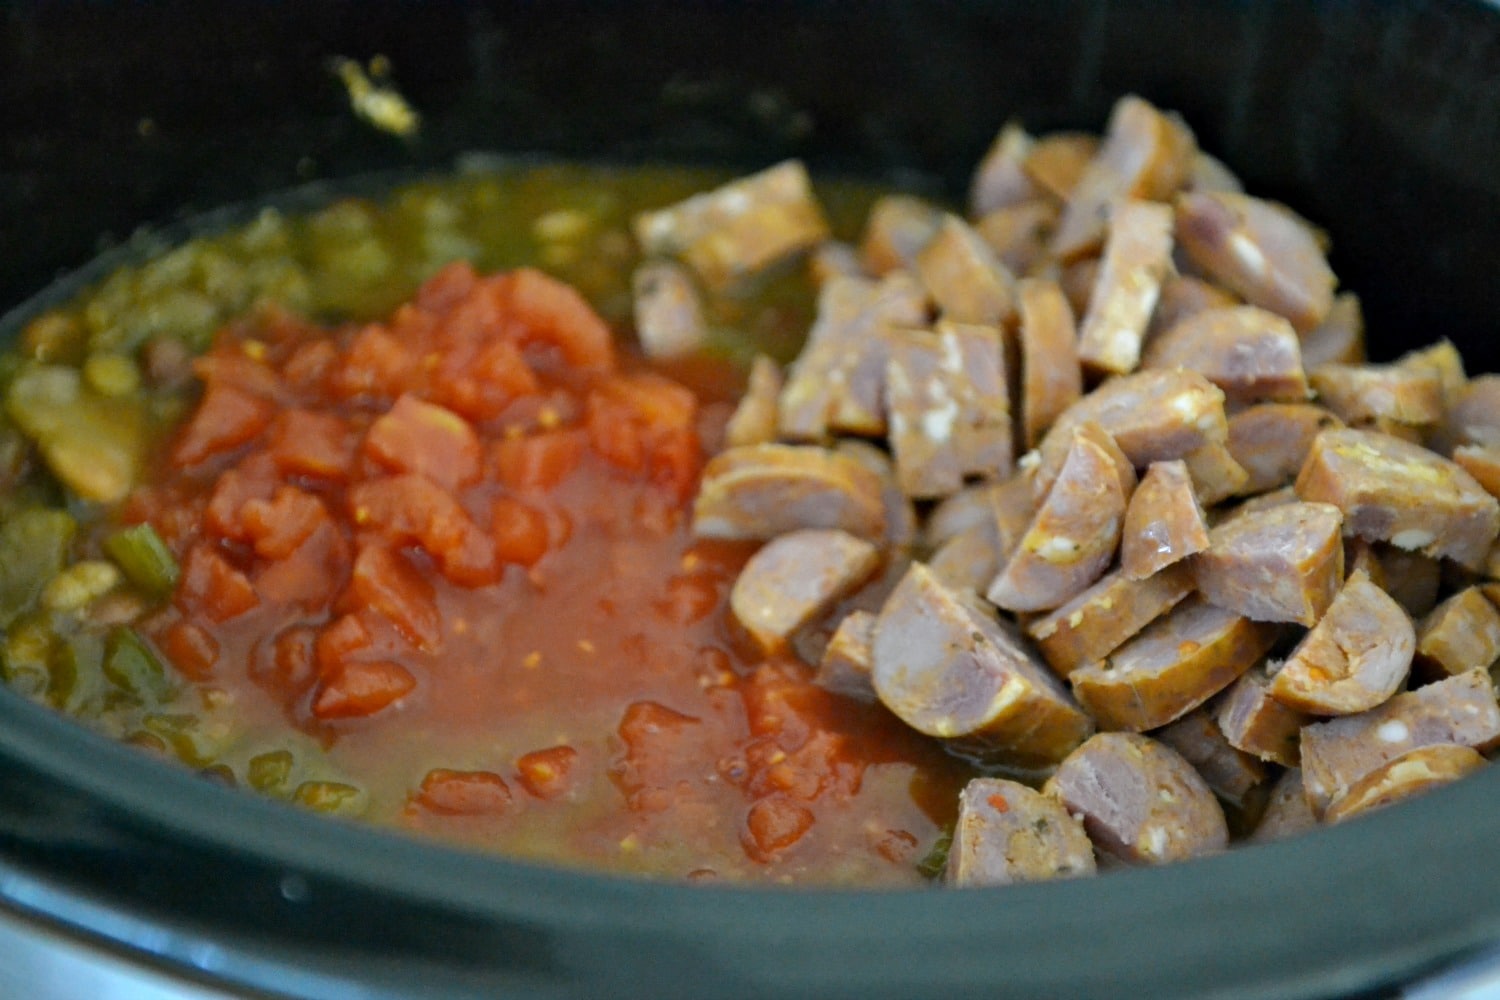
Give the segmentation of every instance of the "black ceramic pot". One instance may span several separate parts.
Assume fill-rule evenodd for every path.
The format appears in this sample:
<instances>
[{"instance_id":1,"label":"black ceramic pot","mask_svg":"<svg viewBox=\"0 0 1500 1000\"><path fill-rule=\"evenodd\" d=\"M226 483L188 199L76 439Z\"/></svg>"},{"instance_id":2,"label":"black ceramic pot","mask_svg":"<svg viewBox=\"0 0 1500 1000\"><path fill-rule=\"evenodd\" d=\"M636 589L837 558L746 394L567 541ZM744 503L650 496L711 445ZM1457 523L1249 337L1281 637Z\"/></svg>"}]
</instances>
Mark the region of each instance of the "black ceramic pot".
<instances>
[{"instance_id":1,"label":"black ceramic pot","mask_svg":"<svg viewBox=\"0 0 1500 1000\"><path fill-rule=\"evenodd\" d=\"M1018 115L1032 128L1100 127L1115 96L1132 90L1185 114L1206 146L1240 171L1252 190L1283 198L1335 233L1334 269L1364 297L1376 355L1450 336L1478 371L1500 358L1500 10L1481 2L842 2L454 3L328 2L275 5L184 0L146 4L34 3L0 7L0 310L9 309L135 227L302 183L395 167L439 167L468 150L537 151L591 158L705 160L757 166L797 154L817 169L852 170L954 195L1003 120ZM1336 996L1377 989L1500 939L1500 770L1326 833L1164 869L998 891L850 892L683 887L516 865L327 821L211 785L111 744L0 691L0 907L191 976L265 994L317 997L593 997ZM426 117L420 141L407 145L356 121L326 59L388 55L402 89Z\"/></svg>"}]
</instances>

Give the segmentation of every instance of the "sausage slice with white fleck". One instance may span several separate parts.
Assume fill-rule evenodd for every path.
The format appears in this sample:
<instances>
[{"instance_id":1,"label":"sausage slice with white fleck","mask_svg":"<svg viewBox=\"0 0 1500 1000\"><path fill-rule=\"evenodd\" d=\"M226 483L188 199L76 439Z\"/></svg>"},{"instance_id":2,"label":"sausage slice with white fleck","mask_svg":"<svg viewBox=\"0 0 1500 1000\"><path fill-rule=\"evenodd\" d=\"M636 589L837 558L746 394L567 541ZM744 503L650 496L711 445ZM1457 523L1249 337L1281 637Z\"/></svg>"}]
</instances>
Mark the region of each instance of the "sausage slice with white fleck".
<instances>
[{"instance_id":1,"label":"sausage slice with white fleck","mask_svg":"<svg viewBox=\"0 0 1500 1000\"><path fill-rule=\"evenodd\" d=\"M868 214L859 250L865 269L875 276L882 276L892 271L913 269L918 254L934 236L942 222L944 212L933 204L915 196L897 194L882 196L875 201Z\"/></svg>"},{"instance_id":2,"label":"sausage slice with white fleck","mask_svg":"<svg viewBox=\"0 0 1500 1000\"><path fill-rule=\"evenodd\" d=\"M1123 733L1099 733L1064 760L1043 790L1056 798L1074 815L1082 815L1085 831L1099 850L1130 863L1162 864L1217 852L1228 846L1228 832L1222 808L1198 772L1177 752L1149 737Z\"/></svg>"},{"instance_id":3,"label":"sausage slice with white fleck","mask_svg":"<svg viewBox=\"0 0 1500 1000\"><path fill-rule=\"evenodd\" d=\"M1094 425L1085 425L1075 430L1073 444L1060 472L1008 563L991 585L986 596L998 606L1013 611L1040 611L1057 607L1096 581L1112 560L1119 539L1129 494L1135 485L1133 471L1111 439Z\"/></svg>"},{"instance_id":4,"label":"sausage slice with white fleck","mask_svg":"<svg viewBox=\"0 0 1500 1000\"><path fill-rule=\"evenodd\" d=\"M1452 460L1467 472L1488 492L1493 496L1500 497L1500 447L1485 445L1461 445L1453 449Z\"/></svg>"},{"instance_id":5,"label":"sausage slice with white fleck","mask_svg":"<svg viewBox=\"0 0 1500 1000\"><path fill-rule=\"evenodd\" d=\"M880 478L853 458L818 447L766 444L727 449L708 462L694 504L694 532L698 537L736 539L770 539L801 528L829 528L842 530L866 540L880 540L887 528Z\"/></svg>"},{"instance_id":6,"label":"sausage slice with white fleck","mask_svg":"<svg viewBox=\"0 0 1500 1000\"><path fill-rule=\"evenodd\" d=\"M1201 504L1208 507L1234 496L1244 493L1249 474L1235 459L1225 443L1212 441L1182 456L1182 460L1193 482L1194 490Z\"/></svg>"},{"instance_id":7,"label":"sausage slice with white fleck","mask_svg":"<svg viewBox=\"0 0 1500 1000\"><path fill-rule=\"evenodd\" d=\"M1267 770L1259 759L1232 746L1225 738L1212 712L1201 707L1155 732L1154 737L1176 751L1196 769L1210 788L1219 798L1236 806L1243 806L1251 791L1266 780Z\"/></svg>"},{"instance_id":8,"label":"sausage slice with white fleck","mask_svg":"<svg viewBox=\"0 0 1500 1000\"><path fill-rule=\"evenodd\" d=\"M1258 665L1245 673L1227 690L1217 706L1217 721L1228 742L1233 746L1260 759L1296 768L1300 758L1299 744L1301 728L1313 720L1271 697L1268 672L1264 665Z\"/></svg>"},{"instance_id":9,"label":"sausage slice with white fleck","mask_svg":"<svg viewBox=\"0 0 1500 1000\"><path fill-rule=\"evenodd\" d=\"M915 269L923 285L945 318L963 323L1000 325L1009 320L1015 312L1014 277L989 246L967 223L953 215L945 215L936 233L917 255Z\"/></svg>"},{"instance_id":10,"label":"sausage slice with white fleck","mask_svg":"<svg viewBox=\"0 0 1500 1000\"><path fill-rule=\"evenodd\" d=\"M1479 771L1486 766L1486 759L1470 747L1443 744L1415 749L1387 763L1353 784L1344 794L1330 803L1324 813L1324 822L1337 823L1415 797Z\"/></svg>"},{"instance_id":11,"label":"sausage slice with white fleck","mask_svg":"<svg viewBox=\"0 0 1500 1000\"><path fill-rule=\"evenodd\" d=\"M1416 653L1418 665L1424 675L1440 677L1458 674L1477 667L1487 669L1500 658L1500 614L1479 587L1470 586L1445 599L1422 619L1417 630Z\"/></svg>"},{"instance_id":12,"label":"sausage slice with white fleck","mask_svg":"<svg viewBox=\"0 0 1500 1000\"><path fill-rule=\"evenodd\" d=\"M1194 597L1181 603L1100 662L1076 669L1068 676L1076 697L1105 729L1144 731L1164 726L1207 701L1260 660L1273 643L1277 630Z\"/></svg>"},{"instance_id":13,"label":"sausage slice with white fleck","mask_svg":"<svg viewBox=\"0 0 1500 1000\"><path fill-rule=\"evenodd\" d=\"M1123 526L1121 548L1121 565L1126 576L1133 580L1144 580L1166 567L1206 549L1209 543L1208 529L1186 465L1179 461L1152 463L1131 498Z\"/></svg>"},{"instance_id":14,"label":"sausage slice with white fleck","mask_svg":"<svg viewBox=\"0 0 1500 1000\"><path fill-rule=\"evenodd\" d=\"M1171 266L1172 210L1167 204L1123 199L1113 205L1101 268L1080 331L1078 353L1084 366L1097 374L1125 374L1135 370L1140 361L1142 341L1159 296L1161 283Z\"/></svg>"},{"instance_id":15,"label":"sausage slice with white fleck","mask_svg":"<svg viewBox=\"0 0 1500 1000\"><path fill-rule=\"evenodd\" d=\"M914 562L882 608L877 621L873 646L873 682L882 703L917 731L945 739L960 739L1021 765L1046 765L1062 759L1093 732L1093 721L1078 707L1063 686L1002 623L940 582L926 567Z\"/></svg>"},{"instance_id":16,"label":"sausage slice with white fleck","mask_svg":"<svg viewBox=\"0 0 1500 1000\"><path fill-rule=\"evenodd\" d=\"M1344 534L1372 540L1387 541L1399 548L1421 552L1431 557L1447 557L1477 570L1500 531L1500 505L1461 467L1422 447L1380 433L1347 428L1323 430L1314 441L1296 483L1297 494L1305 500L1332 503L1344 511Z\"/></svg>"},{"instance_id":17,"label":"sausage slice with white fleck","mask_svg":"<svg viewBox=\"0 0 1500 1000\"><path fill-rule=\"evenodd\" d=\"M1286 317L1298 331L1312 331L1324 320L1330 311L1336 281L1311 226L1282 205L1241 194L1219 192L1185 194L1177 201L1176 238L1197 266L1251 303Z\"/></svg>"},{"instance_id":18,"label":"sausage slice with white fleck","mask_svg":"<svg viewBox=\"0 0 1500 1000\"><path fill-rule=\"evenodd\" d=\"M1317 828L1319 822L1308 803L1304 790L1301 769L1293 767L1282 775L1273 787L1260 821L1250 839L1256 842L1267 842L1301 834Z\"/></svg>"},{"instance_id":19,"label":"sausage slice with white fleck","mask_svg":"<svg viewBox=\"0 0 1500 1000\"><path fill-rule=\"evenodd\" d=\"M1312 442L1324 428L1341 426L1341 421L1322 407L1305 403L1273 403L1252 405L1229 417L1227 447L1234 458L1249 475L1243 489L1248 493L1259 493L1279 488L1293 481L1304 463Z\"/></svg>"},{"instance_id":20,"label":"sausage slice with white fleck","mask_svg":"<svg viewBox=\"0 0 1500 1000\"><path fill-rule=\"evenodd\" d=\"M1340 511L1330 504L1294 502L1244 514L1222 523L1211 532L1209 548L1193 558L1198 587L1211 602L1257 621L1293 622L1312 627L1329 607L1344 579Z\"/></svg>"},{"instance_id":21,"label":"sausage slice with white fleck","mask_svg":"<svg viewBox=\"0 0 1500 1000\"><path fill-rule=\"evenodd\" d=\"M1035 140L1023 161L1023 170L1036 186L1060 202L1067 200L1098 151L1100 143L1098 137L1086 132L1052 132Z\"/></svg>"},{"instance_id":22,"label":"sausage slice with white fleck","mask_svg":"<svg viewBox=\"0 0 1500 1000\"><path fill-rule=\"evenodd\" d=\"M1015 781L993 778L973 778L959 796L958 814L944 879L954 886L991 886L1093 875L1096 867L1093 847L1081 823L1059 802Z\"/></svg>"},{"instance_id":23,"label":"sausage slice with white fleck","mask_svg":"<svg viewBox=\"0 0 1500 1000\"><path fill-rule=\"evenodd\" d=\"M1046 262L1049 241L1059 216L1058 206L1049 199L1034 198L997 209L977 219L974 223L975 231L992 249L1001 262L1015 275L1027 274Z\"/></svg>"},{"instance_id":24,"label":"sausage slice with white fleck","mask_svg":"<svg viewBox=\"0 0 1500 1000\"><path fill-rule=\"evenodd\" d=\"M1251 305L1203 310L1185 318L1153 340L1145 353L1145 367L1186 369L1199 372L1223 390L1229 402L1242 404L1269 400L1295 402L1307 399L1310 390L1303 368L1298 337L1289 322L1282 317Z\"/></svg>"},{"instance_id":25,"label":"sausage slice with white fleck","mask_svg":"<svg viewBox=\"0 0 1500 1000\"><path fill-rule=\"evenodd\" d=\"M744 566L730 593L730 609L735 619L766 654L782 651L793 635L868 578L878 562L880 554L873 544L839 530L801 530L780 536L759 549Z\"/></svg>"},{"instance_id":26,"label":"sausage slice with white fleck","mask_svg":"<svg viewBox=\"0 0 1500 1000\"><path fill-rule=\"evenodd\" d=\"M1026 629L1053 670L1065 678L1078 667L1101 660L1181 601L1193 590L1192 574L1188 564L1178 563L1142 580L1132 579L1119 570L1108 574L1075 598L1029 623Z\"/></svg>"},{"instance_id":27,"label":"sausage slice with white fleck","mask_svg":"<svg viewBox=\"0 0 1500 1000\"><path fill-rule=\"evenodd\" d=\"M876 617L868 611L854 610L843 618L824 649L814 679L817 684L834 692L870 701L876 698L871 678L872 662L872 644Z\"/></svg>"},{"instance_id":28,"label":"sausage slice with white fleck","mask_svg":"<svg viewBox=\"0 0 1500 1000\"><path fill-rule=\"evenodd\" d=\"M1403 609L1361 570L1350 576L1317 624L1305 635L1271 681L1270 692L1279 702L1310 715L1346 715L1366 711L1385 701L1398 690L1407 677L1417 645L1413 624Z\"/></svg>"},{"instance_id":29,"label":"sausage slice with white fleck","mask_svg":"<svg viewBox=\"0 0 1500 1000\"><path fill-rule=\"evenodd\" d=\"M1443 417L1444 405L1441 379L1435 372L1399 365L1348 364L1328 363L1310 370L1310 381L1321 403L1346 423L1355 424L1384 420L1411 426L1425 426L1434 424Z\"/></svg>"},{"instance_id":30,"label":"sausage slice with white fleck","mask_svg":"<svg viewBox=\"0 0 1500 1000\"><path fill-rule=\"evenodd\" d=\"M726 444L731 447L770 443L776 440L778 419L777 408L782 385L781 370L772 359L764 355L757 355L752 363L746 390L726 426L725 433Z\"/></svg>"},{"instance_id":31,"label":"sausage slice with white fleck","mask_svg":"<svg viewBox=\"0 0 1500 1000\"><path fill-rule=\"evenodd\" d=\"M1301 738L1301 759L1306 792L1316 814L1321 815L1331 802L1347 793L1361 779L1411 750L1441 744L1457 744L1485 752L1500 742L1500 709L1488 672L1478 669L1397 695L1368 712L1336 718L1304 727Z\"/></svg>"},{"instance_id":32,"label":"sausage slice with white fleck","mask_svg":"<svg viewBox=\"0 0 1500 1000\"><path fill-rule=\"evenodd\" d=\"M1066 298L1055 282L1043 279L1025 279L1017 285L1020 319L1019 336L1021 367L1021 423L1026 449L1035 447L1057 418L1082 395L1082 373L1073 314Z\"/></svg>"}]
</instances>

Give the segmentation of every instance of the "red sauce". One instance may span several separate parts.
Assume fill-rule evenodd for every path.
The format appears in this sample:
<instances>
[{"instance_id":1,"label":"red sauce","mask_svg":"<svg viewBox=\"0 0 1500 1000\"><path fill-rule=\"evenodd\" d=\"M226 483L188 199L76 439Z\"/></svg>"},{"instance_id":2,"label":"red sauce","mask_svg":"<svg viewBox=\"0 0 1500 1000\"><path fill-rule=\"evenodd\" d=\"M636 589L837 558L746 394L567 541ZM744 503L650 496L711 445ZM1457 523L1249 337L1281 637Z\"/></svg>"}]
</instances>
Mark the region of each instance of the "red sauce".
<instances>
[{"instance_id":1,"label":"red sauce","mask_svg":"<svg viewBox=\"0 0 1500 1000\"><path fill-rule=\"evenodd\" d=\"M800 661L762 662L737 646L725 621L728 590L752 547L695 542L689 534L689 497L725 401L616 358L609 329L571 289L530 270L481 279L461 264L439 273L385 323L329 331L281 314L225 331L197 365L204 397L166 450L152 485L131 498L130 517L152 522L183 561L173 606L154 621L151 637L184 674L219 687L268 747L290 727L318 738L333 765L371 794L371 818L521 856L681 876L901 883L918 879L914 864L950 818L961 769L882 710L823 691ZM691 378L698 387L725 386L724 372L699 363Z\"/></svg>"}]
</instances>

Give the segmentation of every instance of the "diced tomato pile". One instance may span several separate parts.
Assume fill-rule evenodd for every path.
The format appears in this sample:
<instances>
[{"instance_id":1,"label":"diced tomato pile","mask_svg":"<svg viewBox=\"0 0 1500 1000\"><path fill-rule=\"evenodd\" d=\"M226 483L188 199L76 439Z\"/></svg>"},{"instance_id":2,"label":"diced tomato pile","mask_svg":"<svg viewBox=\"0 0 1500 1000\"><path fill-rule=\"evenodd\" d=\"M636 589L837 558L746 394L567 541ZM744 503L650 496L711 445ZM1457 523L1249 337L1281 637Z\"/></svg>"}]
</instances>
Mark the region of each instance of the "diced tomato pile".
<instances>
[{"instance_id":1,"label":"diced tomato pile","mask_svg":"<svg viewBox=\"0 0 1500 1000\"><path fill-rule=\"evenodd\" d=\"M800 662L763 663L735 647L724 627L727 593L750 548L693 543L686 514L702 462L700 402L685 386L615 356L610 330L576 292L534 270L484 277L459 264L441 271L386 322L331 330L275 312L227 329L196 365L203 397L164 451L156 476L127 504L127 520L151 522L182 562L174 601L146 630L158 649L188 678L269 697L283 721L342 748L370 771L352 778L400 795L388 818L424 829L460 829L505 846L503 825L523 810L560 810L553 839L676 843L696 828L698 867L772 862L803 841L815 822L840 814L849 828L867 762L911 741L878 709L852 705L816 687ZM879 834L916 842L888 825L915 828L908 799ZM850 718L869 738L847 738ZM408 747L439 745L424 758Z\"/></svg>"}]
</instances>

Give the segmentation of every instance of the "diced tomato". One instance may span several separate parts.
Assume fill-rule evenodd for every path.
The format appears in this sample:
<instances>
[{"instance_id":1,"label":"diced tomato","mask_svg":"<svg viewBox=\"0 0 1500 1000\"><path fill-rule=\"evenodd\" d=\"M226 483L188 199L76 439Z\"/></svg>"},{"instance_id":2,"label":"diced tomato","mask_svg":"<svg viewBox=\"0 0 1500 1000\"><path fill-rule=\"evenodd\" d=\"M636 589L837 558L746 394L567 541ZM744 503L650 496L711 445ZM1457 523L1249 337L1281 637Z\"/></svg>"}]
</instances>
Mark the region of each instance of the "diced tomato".
<instances>
[{"instance_id":1,"label":"diced tomato","mask_svg":"<svg viewBox=\"0 0 1500 1000\"><path fill-rule=\"evenodd\" d=\"M315 660L315 645L319 633L311 626L295 625L285 629L275 636L264 666L259 668L259 674L274 692L285 697L296 697L308 689L317 678L319 672Z\"/></svg>"},{"instance_id":2,"label":"diced tomato","mask_svg":"<svg viewBox=\"0 0 1500 1000\"><path fill-rule=\"evenodd\" d=\"M335 369L332 379L333 388L345 398L392 400L412 387L417 373L417 361L398 339L378 326L371 325L362 329L349 343L341 366Z\"/></svg>"},{"instance_id":3,"label":"diced tomato","mask_svg":"<svg viewBox=\"0 0 1500 1000\"><path fill-rule=\"evenodd\" d=\"M183 565L176 598L187 613L200 612L215 622L223 622L256 608L260 602L250 582L242 572L232 566L209 544L200 542L192 546Z\"/></svg>"},{"instance_id":4,"label":"diced tomato","mask_svg":"<svg viewBox=\"0 0 1500 1000\"><path fill-rule=\"evenodd\" d=\"M186 466L195 465L215 456L232 451L252 441L265 430L275 412L274 406L270 401L230 385L213 383L209 385L198 407L179 435L172 453L174 462Z\"/></svg>"},{"instance_id":5,"label":"diced tomato","mask_svg":"<svg viewBox=\"0 0 1500 1000\"><path fill-rule=\"evenodd\" d=\"M547 491L557 486L579 466L587 446L586 432L578 430L563 430L498 440L491 444L490 457L499 481L509 489L519 491Z\"/></svg>"},{"instance_id":6,"label":"diced tomato","mask_svg":"<svg viewBox=\"0 0 1500 1000\"><path fill-rule=\"evenodd\" d=\"M246 502L240 512L246 535L259 556L266 559L281 560L289 556L322 525L331 521L329 515L320 498L291 486L279 486L270 500L252 499Z\"/></svg>"},{"instance_id":7,"label":"diced tomato","mask_svg":"<svg viewBox=\"0 0 1500 1000\"><path fill-rule=\"evenodd\" d=\"M316 392L320 394L326 390L327 381L338 359L338 350L330 340L320 338L298 345L281 365L281 372L288 385L301 392L308 393Z\"/></svg>"},{"instance_id":8,"label":"diced tomato","mask_svg":"<svg viewBox=\"0 0 1500 1000\"><path fill-rule=\"evenodd\" d=\"M676 382L650 372L637 372L618 376L600 383L592 394L618 404L636 420L653 430L676 430L693 428L698 403L692 393Z\"/></svg>"},{"instance_id":9,"label":"diced tomato","mask_svg":"<svg viewBox=\"0 0 1500 1000\"><path fill-rule=\"evenodd\" d=\"M219 646L216 640L202 628L188 621L177 621L165 629L156 639L158 646L172 664L187 677L196 680L205 680L211 675L219 656Z\"/></svg>"},{"instance_id":10,"label":"diced tomato","mask_svg":"<svg viewBox=\"0 0 1500 1000\"><path fill-rule=\"evenodd\" d=\"M457 771L435 768L425 776L415 799L416 803L431 812L446 815L492 815L501 813L511 806L513 799L509 787L499 775L486 771Z\"/></svg>"},{"instance_id":11,"label":"diced tomato","mask_svg":"<svg viewBox=\"0 0 1500 1000\"><path fill-rule=\"evenodd\" d=\"M390 410L374 421L364 438L364 452L382 465L397 472L421 474L449 491L478 479L480 465L481 447L475 431L463 418L450 410L406 394L401 396Z\"/></svg>"},{"instance_id":12,"label":"diced tomato","mask_svg":"<svg viewBox=\"0 0 1500 1000\"><path fill-rule=\"evenodd\" d=\"M694 425L696 403L691 393L669 380L648 373L610 379L593 388L588 397L587 425L593 447L601 456L625 472L649 472L652 482L664 487L676 500L686 499L695 484L701 462L701 447Z\"/></svg>"},{"instance_id":13,"label":"diced tomato","mask_svg":"<svg viewBox=\"0 0 1500 1000\"><path fill-rule=\"evenodd\" d=\"M561 745L527 753L517 760L518 780L530 795L542 799L555 799L567 793L573 785L573 772L579 756L577 751L569 746Z\"/></svg>"},{"instance_id":14,"label":"diced tomato","mask_svg":"<svg viewBox=\"0 0 1500 1000\"><path fill-rule=\"evenodd\" d=\"M540 342L557 347L570 365L583 368L609 369L613 364L612 336L609 328L582 296L571 287L535 269L522 268L506 276L510 320L516 326L521 344Z\"/></svg>"},{"instance_id":15,"label":"diced tomato","mask_svg":"<svg viewBox=\"0 0 1500 1000\"><path fill-rule=\"evenodd\" d=\"M782 796L773 795L756 801L750 808L746 818L744 848L751 858L764 863L796 843L810 830L814 823L814 815L806 806Z\"/></svg>"},{"instance_id":16,"label":"diced tomato","mask_svg":"<svg viewBox=\"0 0 1500 1000\"><path fill-rule=\"evenodd\" d=\"M221 387L233 388L251 396L274 402L281 393L281 384L275 371L257 357L252 357L247 351L248 342L225 340L216 346L214 350L193 361L193 370L208 388ZM263 355L265 345L255 342Z\"/></svg>"},{"instance_id":17,"label":"diced tomato","mask_svg":"<svg viewBox=\"0 0 1500 1000\"><path fill-rule=\"evenodd\" d=\"M315 644L316 664L320 675L327 676L335 674L357 654L369 649L373 641L370 631L361 615L356 612L341 616L325 627L318 633Z\"/></svg>"},{"instance_id":18,"label":"diced tomato","mask_svg":"<svg viewBox=\"0 0 1500 1000\"><path fill-rule=\"evenodd\" d=\"M255 589L263 600L274 604L299 605L311 611L327 604L338 590L349 561L348 545L331 520L325 520L302 544L284 558L264 563L255 577Z\"/></svg>"},{"instance_id":19,"label":"diced tomato","mask_svg":"<svg viewBox=\"0 0 1500 1000\"><path fill-rule=\"evenodd\" d=\"M432 382L432 398L473 420L482 422L495 419L517 400L537 393L541 387L519 350L507 341L492 340L478 348L472 356L446 355Z\"/></svg>"},{"instance_id":20,"label":"diced tomato","mask_svg":"<svg viewBox=\"0 0 1500 1000\"><path fill-rule=\"evenodd\" d=\"M354 562L351 585L354 596L360 603L388 617L406 637L428 650L436 649L441 636L440 617L432 584L419 573L400 555L382 545L362 545Z\"/></svg>"},{"instance_id":21,"label":"diced tomato","mask_svg":"<svg viewBox=\"0 0 1500 1000\"><path fill-rule=\"evenodd\" d=\"M440 572L453 583L468 588L484 586L497 582L503 574L504 567L497 557L495 542L469 521L463 533L457 540L434 552Z\"/></svg>"},{"instance_id":22,"label":"diced tomato","mask_svg":"<svg viewBox=\"0 0 1500 1000\"><path fill-rule=\"evenodd\" d=\"M336 415L309 410L289 410L278 414L271 427L268 452L283 475L300 475L341 482L348 478L354 460L354 439L346 423Z\"/></svg>"},{"instance_id":23,"label":"diced tomato","mask_svg":"<svg viewBox=\"0 0 1500 1000\"><path fill-rule=\"evenodd\" d=\"M406 474L361 482L350 491L350 504L355 526L377 531L395 545L417 543L438 562L440 569L452 582L471 587L493 582L500 577L493 542L479 530L453 497L425 477Z\"/></svg>"},{"instance_id":24,"label":"diced tomato","mask_svg":"<svg viewBox=\"0 0 1500 1000\"><path fill-rule=\"evenodd\" d=\"M548 550L548 530L546 520L541 512L521 501L510 497L500 497L495 500L492 509L492 534L494 538L496 556L503 561L529 566L538 561Z\"/></svg>"},{"instance_id":25,"label":"diced tomato","mask_svg":"<svg viewBox=\"0 0 1500 1000\"><path fill-rule=\"evenodd\" d=\"M601 457L624 472L637 473L646 467L646 447L642 428L634 419L629 410L616 404L590 396L586 420L587 429L593 450Z\"/></svg>"},{"instance_id":26,"label":"diced tomato","mask_svg":"<svg viewBox=\"0 0 1500 1000\"><path fill-rule=\"evenodd\" d=\"M418 308L429 311L442 311L471 293L479 279L472 265L466 261L457 261L441 267L419 287L412 301Z\"/></svg>"},{"instance_id":27,"label":"diced tomato","mask_svg":"<svg viewBox=\"0 0 1500 1000\"><path fill-rule=\"evenodd\" d=\"M610 775L624 793L631 808L640 811L655 811L670 807L671 797L663 793L678 783L677 762L686 759L701 759L707 738L702 720L651 701L637 701L626 708L617 731L626 748L623 756Z\"/></svg>"},{"instance_id":28,"label":"diced tomato","mask_svg":"<svg viewBox=\"0 0 1500 1000\"><path fill-rule=\"evenodd\" d=\"M416 686L416 678L402 664L386 661L350 661L332 676L321 681L312 701L312 713L317 719L330 720L367 717L384 710L411 692Z\"/></svg>"}]
</instances>

